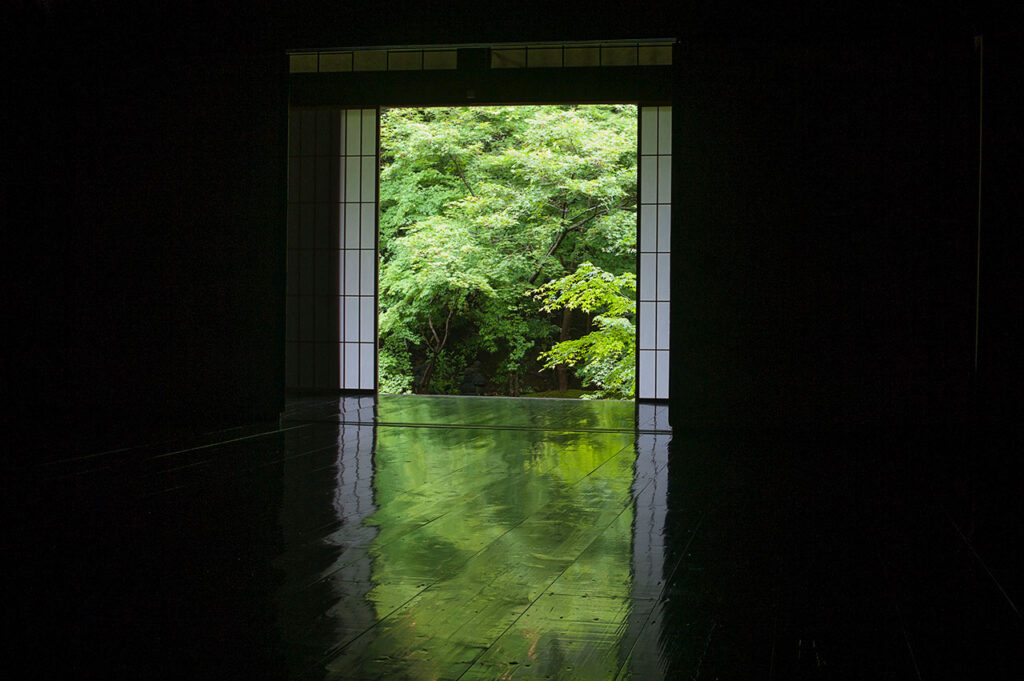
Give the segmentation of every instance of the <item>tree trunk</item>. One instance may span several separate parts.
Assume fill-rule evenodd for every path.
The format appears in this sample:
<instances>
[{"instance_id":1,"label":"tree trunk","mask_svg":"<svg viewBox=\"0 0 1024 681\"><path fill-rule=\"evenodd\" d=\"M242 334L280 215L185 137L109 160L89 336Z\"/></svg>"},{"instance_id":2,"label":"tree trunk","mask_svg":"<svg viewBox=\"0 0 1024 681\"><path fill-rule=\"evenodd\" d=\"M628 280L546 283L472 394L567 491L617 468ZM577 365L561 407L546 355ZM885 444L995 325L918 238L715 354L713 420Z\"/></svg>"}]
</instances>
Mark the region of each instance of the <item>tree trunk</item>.
<instances>
[{"instance_id":1,"label":"tree trunk","mask_svg":"<svg viewBox=\"0 0 1024 681\"><path fill-rule=\"evenodd\" d=\"M509 371L509 395L513 397L519 397L519 390L518 371Z\"/></svg>"},{"instance_id":2,"label":"tree trunk","mask_svg":"<svg viewBox=\"0 0 1024 681\"><path fill-rule=\"evenodd\" d=\"M444 323L443 336L439 336L429 317L427 321L433 340L433 344L428 337L428 347L432 352L432 356L425 366L420 385L420 392L425 393L429 385L436 362L447 341L450 323L454 310L450 309Z\"/></svg>"},{"instance_id":3,"label":"tree trunk","mask_svg":"<svg viewBox=\"0 0 1024 681\"><path fill-rule=\"evenodd\" d=\"M430 360L428 360L424 370L419 388L419 393L426 393L429 385L435 363L438 353L434 353Z\"/></svg>"},{"instance_id":4,"label":"tree trunk","mask_svg":"<svg viewBox=\"0 0 1024 681\"><path fill-rule=\"evenodd\" d=\"M571 318L571 309L567 307L563 309L560 335L559 342L563 342L569 339L569 335ZM566 364L559 364L556 368L556 372L558 380L558 390L564 394L568 389L568 370Z\"/></svg>"}]
</instances>

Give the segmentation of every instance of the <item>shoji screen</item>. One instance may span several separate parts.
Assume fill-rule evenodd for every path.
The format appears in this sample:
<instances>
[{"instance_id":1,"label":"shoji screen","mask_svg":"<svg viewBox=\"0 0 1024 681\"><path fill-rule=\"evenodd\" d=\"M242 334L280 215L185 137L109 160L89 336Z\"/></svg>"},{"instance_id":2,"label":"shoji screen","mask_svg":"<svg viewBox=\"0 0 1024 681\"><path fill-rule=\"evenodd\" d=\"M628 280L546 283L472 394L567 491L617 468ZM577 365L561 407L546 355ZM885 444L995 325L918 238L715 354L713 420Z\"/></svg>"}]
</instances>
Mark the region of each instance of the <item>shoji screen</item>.
<instances>
[{"instance_id":1,"label":"shoji screen","mask_svg":"<svg viewBox=\"0 0 1024 681\"><path fill-rule=\"evenodd\" d=\"M376 109L350 109L342 112L339 154L340 194L339 209L341 244L339 255L340 368L339 379L341 389L375 389L376 295L377 134L378 126Z\"/></svg>"},{"instance_id":2,"label":"shoji screen","mask_svg":"<svg viewBox=\"0 0 1024 681\"><path fill-rule=\"evenodd\" d=\"M640 165L639 169L640 197L639 251L638 266L638 321L639 325L637 393L638 399L667 399L669 394L670 264L671 186L671 107L658 107L640 107Z\"/></svg>"},{"instance_id":3,"label":"shoji screen","mask_svg":"<svg viewBox=\"0 0 1024 681\"><path fill-rule=\"evenodd\" d=\"M376 194L377 114L375 109L332 109L292 109L289 114L289 153L286 330L286 384L288 388L373 390L375 383Z\"/></svg>"}]
</instances>

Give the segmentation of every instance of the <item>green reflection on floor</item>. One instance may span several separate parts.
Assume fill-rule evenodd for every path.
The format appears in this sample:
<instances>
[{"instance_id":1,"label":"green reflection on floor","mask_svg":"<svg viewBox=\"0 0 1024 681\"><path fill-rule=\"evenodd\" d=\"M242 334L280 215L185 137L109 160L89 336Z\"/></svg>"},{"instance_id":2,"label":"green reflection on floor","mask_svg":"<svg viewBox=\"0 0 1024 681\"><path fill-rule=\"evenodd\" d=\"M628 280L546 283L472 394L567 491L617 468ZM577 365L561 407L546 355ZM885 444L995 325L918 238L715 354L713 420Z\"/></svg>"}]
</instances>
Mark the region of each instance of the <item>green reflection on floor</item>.
<instances>
[{"instance_id":1,"label":"green reflection on floor","mask_svg":"<svg viewBox=\"0 0 1024 681\"><path fill-rule=\"evenodd\" d=\"M554 430L616 430L633 431L635 427L635 405L633 401L611 400L577 400L565 399L411 395L381 395L378 399L378 424L414 424L488 426L498 428L538 428Z\"/></svg>"},{"instance_id":2,"label":"green reflection on floor","mask_svg":"<svg viewBox=\"0 0 1024 681\"><path fill-rule=\"evenodd\" d=\"M365 521L380 530L369 549L372 565L371 586L366 599L376 611L378 625L345 649L329 668L331 677L424 679L463 678L554 678L613 679L630 645L622 640L634 602L631 598L632 485L635 456L632 433L378 427L374 485L377 511ZM519 423L534 409L514 410L521 401L485 400L490 405L502 405L501 417ZM409 418L424 416L421 405L403 398ZM448 414L458 416L464 400L454 399ZM589 423L607 423L600 411Z\"/></svg>"}]
</instances>

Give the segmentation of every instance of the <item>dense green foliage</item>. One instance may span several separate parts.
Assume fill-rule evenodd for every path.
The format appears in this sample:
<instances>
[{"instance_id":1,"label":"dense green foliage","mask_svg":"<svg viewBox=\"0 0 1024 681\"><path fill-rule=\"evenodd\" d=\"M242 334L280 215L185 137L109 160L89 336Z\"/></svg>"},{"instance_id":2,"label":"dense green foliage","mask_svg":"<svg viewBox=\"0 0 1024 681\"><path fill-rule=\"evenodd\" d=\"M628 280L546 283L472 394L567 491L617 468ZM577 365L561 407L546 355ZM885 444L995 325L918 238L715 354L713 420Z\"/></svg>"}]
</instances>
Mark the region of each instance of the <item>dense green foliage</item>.
<instances>
[{"instance_id":1,"label":"dense green foliage","mask_svg":"<svg viewBox=\"0 0 1024 681\"><path fill-rule=\"evenodd\" d=\"M583 387L603 396L632 397L635 344L636 160L636 108L632 106L591 106L395 109L384 112L381 125L380 242L380 376L382 392L519 394L524 392Z\"/></svg>"},{"instance_id":2,"label":"dense green foliage","mask_svg":"<svg viewBox=\"0 0 1024 681\"><path fill-rule=\"evenodd\" d=\"M542 310L549 311L559 309L580 310L586 313L596 313L592 319L595 328L579 339L560 341L550 350L539 354L546 368L562 364L579 367L578 373L585 383L597 385L601 389L593 397L624 395L632 396L635 388L636 327L632 320L635 310L636 276L630 271L616 277L586 261L573 273L543 285L536 293L536 298L543 302Z\"/></svg>"}]
</instances>

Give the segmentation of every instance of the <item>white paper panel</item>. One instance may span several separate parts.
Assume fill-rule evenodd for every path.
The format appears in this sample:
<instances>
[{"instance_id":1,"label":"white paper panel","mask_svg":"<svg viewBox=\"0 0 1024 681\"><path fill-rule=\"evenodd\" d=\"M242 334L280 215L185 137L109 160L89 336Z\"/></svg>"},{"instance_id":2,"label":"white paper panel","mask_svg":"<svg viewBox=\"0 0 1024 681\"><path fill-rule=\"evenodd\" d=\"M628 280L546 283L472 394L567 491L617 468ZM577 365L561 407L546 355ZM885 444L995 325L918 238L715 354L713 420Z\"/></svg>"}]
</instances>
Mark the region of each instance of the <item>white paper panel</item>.
<instances>
[{"instance_id":1,"label":"white paper panel","mask_svg":"<svg viewBox=\"0 0 1024 681\"><path fill-rule=\"evenodd\" d=\"M360 293L372 295L374 292L374 275L375 271L374 264L374 252L371 250L359 250L361 261L360 282Z\"/></svg>"},{"instance_id":2,"label":"white paper panel","mask_svg":"<svg viewBox=\"0 0 1024 681\"><path fill-rule=\"evenodd\" d=\"M374 202L376 191L375 156L363 156L361 159L361 201L366 202Z\"/></svg>"},{"instance_id":3,"label":"white paper panel","mask_svg":"<svg viewBox=\"0 0 1024 681\"><path fill-rule=\"evenodd\" d=\"M362 203L361 206L361 234L359 247L365 249L373 249L375 245L374 243L375 207L375 203Z\"/></svg>"},{"instance_id":4,"label":"white paper panel","mask_svg":"<svg viewBox=\"0 0 1024 681\"><path fill-rule=\"evenodd\" d=\"M349 295L357 295L359 291L359 252L355 250L345 251L345 285L342 293Z\"/></svg>"},{"instance_id":5,"label":"white paper panel","mask_svg":"<svg viewBox=\"0 0 1024 681\"><path fill-rule=\"evenodd\" d=\"M639 305L639 325L640 323L638 344L641 349L654 348L655 336L655 327L656 303L642 302Z\"/></svg>"},{"instance_id":6,"label":"white paper panel","mask_svg":"<svg viewBox=\"0 0 1024 681\"><path fill-rule=\"evenodd\" d=\"M670 366L669 361L669 352L660 350L657 353L656 386L655 395L655 399L668 399L669 395L669 372Z\"/></svg>"},{"instance_id":7,"label":"white paper panel","mask_svg":"<svg viewBox=\"0 0 1024 681\"><path fill-rule=\"evenodd\" d=\"M647 350L638 350L639 358L638 397L642 399L651 399L655 397L655 382L654 378L655 360L655 351Z\"/></svg>"},{"instance_id":8,"label":"white paper panel","mask_svg":"<svg viewBox=\"0 0 1024 681\"><path fill-rule=\"evenodd\" d=\"M670 300L670 285L671 281L670 270L670 254L657 254L658 263L657 268L657 299L664 301Z\"/></svg>"},{"instance_id":9,"label":"white paper panel","mask_svg":"<svg viewBox=\"0 0 1024 681\"><path fill-rule=\"evenodd\" d=\"M641 203L653 203L657 202L657 157L647 157L641 157L641 165L640 169L641 179Z\"/></svg>"},{"instance_id":10,"label":"white paper panel","mask_svg":"<svg viewBox=\"0 0 1024 681\"><path fill-rule=\"evenodd\" d=\"M639 270L640 300L653 300L655 297L657 272L656 271L656 256L652 254L641 253L639 260Z\"/></svg>"},{"instance_id":11,"label":"white paper panel","mask_svg":"<svg viewBox=\"0 0 1024 681\"><path fill-rule=\"evenodd\" d=\"M344 299L344 332L343 339L346 343L351 342L357 342L359 339L359 298L354 296L346 296Z\"/></svg>"},{"instance_id":12,"label":"white paper panel","mask_svg":"<svg viewBox=\"0 0 1024 681\"><path fill-rule=\"evenodd\" d=\"M348 202L357 203L360 197L360 158L357 156L348 156L346 160L344 201Z\"/></svg>"},{"instance_id":13,"label":"white paper panel","mask_svg":"<svg viewBox=\"0 0 1024 681\"><path fill-rule=\"evenodd\" d=\"M640 233L640 250L647 252L656 250L656 238L658 234L657 213L656 206L652 205L643 205L641 208Z\"/></svg>"},{"instance_id":14,"label":"white paper panel","mask_svg":"<svg viewBox=\"0 0 1024 681\"><path fill-rule=\"evenodd\" d=\"M671 280L670 262L671 234L671 138L672 134L671 107L642 107L640 114L641 157L640 162L640 221L638 274L640 281L638 319L639 362L638 367L638 399L657 399L667 394L667 352L662 366L657 361L662 355L655 355L652 349L667 350L669 339L669 300ZM666 376L660 375L664 369Z\"/></svg>"},{"instance_id":15,"label":"white paper panel","mask_svg":"<svg viewBox=\"0 0 1024 681\"><path fill-rule=\"evenodd\" d=\"M343 247L349 249L355 249L359 247L360 227L360 208L358 203L348 203L343 205L345 217L344 223L345 229Z\"/></svg>"},{"instance_id":16,"label":"white paper panel","mask_svg":"<svg viewBox=\"0 0 1024 681\"><path fill-rule=\"evenodd\" d=\"M671 248L671 205L662 205L657 207L658 219L658 229L657 250L664 252L670 252Z\"/></svg>"},{"instance_id":17,"label":"white paper panel","mask_svg":"<svg viewBox=\"0 0 1024 681\"><path fill-rule=\"evenodd\" d=\"M365 109L361 111L362 117L362 143L361 154L376 156L376 113L374 109Z\"/></svg>"},{"instance_id":18,"label":"white paper panel","mask_svg":"<svg viewBox=\"0 0 1024 681\"><path fill-rule=\"evenodd\" d=\"M359 343L360 353L360 374L359 387L362 389L374 389L374 373L373 369L374 359L374 346L370 343Z\"/></svg>"},{"instance_id":19,"label":"white paper panel","mask_svg":"<svg viewBox=\"0 0 1024 681\"><path fill-rule=\"evenodd\" d=\"M667 156L658 156L658 203L671 203L671 157Z\"/></svg>"},{"instance_id":20,"label":"white paper panel","mask_svg":"<svg viewBox=\"0 0 1024 681\"><path fill-rule=\"evenodd\" d=\"M671 154L671 137L672 133L671 112L671 107L660 107L659 111L658 154Z\"/></svg>"},{"instance_id":21,"label":"white paper panel","mask_svg":"<svg viewBox=\"0 0 1024 681\"><path fill-rule=\"evenodd\" d=\"M658 107L642 107L641 110L640 132L641 136L641 154L652 154L657 153L658 113Z\"/></svg>"},{"instance_id":22,"label":"white paper panel","mask_svg":"<svg viewBox=\"0 0 1024 681\"><path fill-rule=\"evenodd\" d=\"M373 342L375 339L374 314L374 298L367 296L362 296L360 299L360 325L359 340L365 342Z\"/></svg>"},{"instance_id":23,"label":"white paper panel","mask_svg":"<svg viewBox=\"0 0 1024 681\"><path fill-rule=\"evenodd\" d=\"M345 384L343 387L349 389L359 389L359 345L356 343L344 343L344 370Z\"/></svg>"},{"instance_id":24,"label":"white paper panel","mask_svg":"<svg viewBox=\"0 0 1024 681\"><path fill-rule=\"evenodd\" d=\"M659 302L657 305L657 320L656 347L660 350L665 350L669 349L670 327L670 303L666 302Z\"/></svg>"},{"instance_id":25,"label":"white paper panel","mask_svg":"<svg viewBox=\"0 0 1024 681\"><path fill-rule=\"evenodd\" d=\"M360 152L361 126L361 115L359 110L347 110L346 135L346 155L358 155Z\"/></svg>"}]
</instances>

